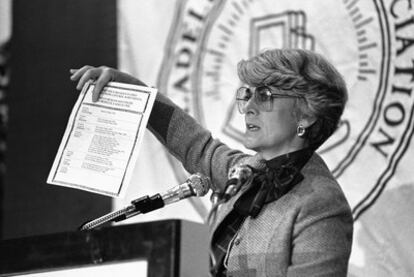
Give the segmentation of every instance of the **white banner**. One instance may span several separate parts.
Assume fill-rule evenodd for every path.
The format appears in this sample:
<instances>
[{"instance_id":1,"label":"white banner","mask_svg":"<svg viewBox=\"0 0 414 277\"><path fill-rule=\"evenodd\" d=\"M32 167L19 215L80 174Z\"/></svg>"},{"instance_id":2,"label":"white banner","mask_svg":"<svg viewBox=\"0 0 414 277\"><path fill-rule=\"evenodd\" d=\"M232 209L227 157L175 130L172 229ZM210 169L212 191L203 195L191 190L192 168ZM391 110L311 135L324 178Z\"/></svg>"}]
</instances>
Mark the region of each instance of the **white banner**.
<instances>
[{"instance_id":1,"label":"white banner","mask_svg":"<svg viewBox=\"0 0 414 277\"><path fill-rule=\"evenodd\" d=\"M345 77L349 91L349 102L338 130L319 151L340 183L353 210L355 220L354 244L348 276L412 276L414 272L414 176L412 169L414 149L410 147L414 126L414 7L412 0L308 0L216 1L200 0L174 1L147 1L121 0L119 4L119 66L166 94L213 132L215 136L233 147L241 148L242 118L236 113L233 100L235 90L239 85L236 72L236 64L240 59L249 57L266 48L283 47L311 49L326 56ZM136 185L130 197L161 191L183 180L186 174L175 160L169 156L152 136L147 135L136 171ZM205 212L198 202L185 202L137 220L157 219L161 217L190 219L202 222ZM208 199L204 199L205 208L209 209Z\"/></svg>"},{"instance_id":2,"label":"white banner","mask_svg":"<svg viewBox=\"0 0 414 277\"><path fill-rule=\"evenodd\" d=\"M11 20L12 22L11 13L11 0L3 0L1 1L0 2L0 45L1 45L5 42L10 39L11 31Z\"/></svg>"}]
</instances>

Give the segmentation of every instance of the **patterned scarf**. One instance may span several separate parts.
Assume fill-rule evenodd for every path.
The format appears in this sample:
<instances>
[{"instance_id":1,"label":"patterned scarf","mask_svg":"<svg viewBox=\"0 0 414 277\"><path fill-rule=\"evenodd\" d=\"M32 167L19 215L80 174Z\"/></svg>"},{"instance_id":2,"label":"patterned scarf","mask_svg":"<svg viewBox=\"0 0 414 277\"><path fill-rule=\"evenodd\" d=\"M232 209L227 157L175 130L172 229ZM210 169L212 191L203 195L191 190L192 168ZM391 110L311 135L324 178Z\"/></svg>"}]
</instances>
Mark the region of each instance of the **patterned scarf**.
<instances>
[{"instance_id":1,"label":"patterned scarf","mask_svg":"<svg viewBox=\"0 0 414 277\"><path fill-rule=\"evenodd\" d=\"M289 191L292 187L303 179L303 176L296 167L289 165L284 165L279 168L275 169L267 167L263 170L254 172L254 177L252 181L252 186L234 203L234 208L240 215L245 216L257 217L264 205L278 199Z\"/></svg>"}]
</instances>

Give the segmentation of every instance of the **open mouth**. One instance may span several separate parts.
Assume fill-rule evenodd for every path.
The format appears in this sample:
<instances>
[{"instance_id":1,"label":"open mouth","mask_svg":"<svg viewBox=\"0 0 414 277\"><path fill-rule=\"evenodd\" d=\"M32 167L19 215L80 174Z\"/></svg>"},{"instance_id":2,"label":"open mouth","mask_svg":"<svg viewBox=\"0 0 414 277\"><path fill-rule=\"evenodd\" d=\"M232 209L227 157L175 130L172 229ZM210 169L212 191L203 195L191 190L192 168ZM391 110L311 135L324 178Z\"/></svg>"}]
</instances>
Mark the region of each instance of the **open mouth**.
<instances>
[{"instance_id":1,"label":"open mouth","mask_svg":"<svg viewBox=\"0 0 414 277\"><path fill-rule=\"evenodd\" d=\"M252 124L246 124L246 129L249 131L256 131L260 129L261 128L257 126Z\"/></svg>"}]
</instances>

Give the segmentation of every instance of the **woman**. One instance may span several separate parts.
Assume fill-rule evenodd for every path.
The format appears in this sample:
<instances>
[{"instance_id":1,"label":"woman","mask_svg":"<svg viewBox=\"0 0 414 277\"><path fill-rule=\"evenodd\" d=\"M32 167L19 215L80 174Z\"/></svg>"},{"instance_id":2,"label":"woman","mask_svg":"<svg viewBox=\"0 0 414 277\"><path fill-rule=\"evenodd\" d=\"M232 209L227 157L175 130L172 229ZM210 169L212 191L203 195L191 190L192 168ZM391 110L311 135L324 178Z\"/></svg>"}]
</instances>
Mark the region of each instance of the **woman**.
<instances>
[{"instance_id":1,"label":"woman","mask_svg":"<svg viewBox=\"0 0 414 277\"><path fill-rule=\"evenodd\" d=\"M237 90L236 100L240 112L245 115L246 129L244 140L245 147L258 153L253 157L232 149L212 137L210 133L159 92L149 120L149 128L190 173L200 172L210 177L215 191L221 193L225 190L229 170L233 167L256 164L253 160L263 160L264 166L258 169L251 166L252 173L245 179L240 190L221 206L211 227L212 276L346 276L348 261L351 249L353 224L351 211L340 187L321 158L315 151L336 129L347 99L346 87L342 78L332 65L321 56L309 51L294 49L276 49L266 51L238 64L238 75L245 86ZM71 80L78 81L78 90L90 79L97 80L93 98L97 100L102 87L110 81L144 84L130 75L105 67L95 68L86 66L78 70L72 70Z\"/></svg>"}]
</instances>

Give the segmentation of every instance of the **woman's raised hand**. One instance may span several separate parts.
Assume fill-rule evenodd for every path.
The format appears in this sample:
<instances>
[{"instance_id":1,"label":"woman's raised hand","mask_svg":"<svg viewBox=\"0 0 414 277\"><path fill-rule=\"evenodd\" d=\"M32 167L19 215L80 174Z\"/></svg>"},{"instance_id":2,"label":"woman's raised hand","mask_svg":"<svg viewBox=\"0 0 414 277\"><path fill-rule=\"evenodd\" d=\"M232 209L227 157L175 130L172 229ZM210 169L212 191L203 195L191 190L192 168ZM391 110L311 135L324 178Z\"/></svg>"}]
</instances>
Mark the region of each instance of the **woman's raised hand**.
<instances>
[{"instance_id":1,"label":"woman's raised hand","mask_svg":"<svg viewBox=\"0 0 414 277\"><path fill-rule=\"evenodd\" d=\"M145 84L136 78L126 73L120 71L116 69L104 66L96 67L86 65L79 69L70 69L70 79L73 81L78 81L76 89L81 90L86 82L90 80L95 80L95 87L92 93L92 99L95 103L97 101L102 90L105 85L109 82L113 81L132 84L145 86Z\"/></svg>"}]
</instances>

